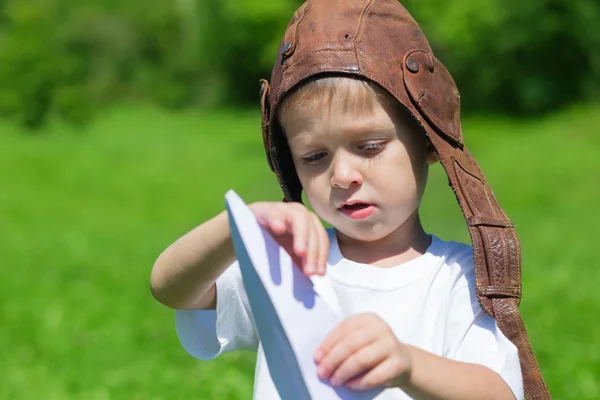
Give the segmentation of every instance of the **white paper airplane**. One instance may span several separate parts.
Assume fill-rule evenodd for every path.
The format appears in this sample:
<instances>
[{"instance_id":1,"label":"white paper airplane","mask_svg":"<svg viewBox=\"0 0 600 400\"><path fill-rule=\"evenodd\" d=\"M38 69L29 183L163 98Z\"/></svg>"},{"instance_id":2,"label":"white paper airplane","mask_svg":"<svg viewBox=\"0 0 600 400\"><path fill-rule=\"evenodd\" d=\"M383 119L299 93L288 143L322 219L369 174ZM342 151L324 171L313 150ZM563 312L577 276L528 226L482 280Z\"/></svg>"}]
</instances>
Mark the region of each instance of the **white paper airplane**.
<instances>
[{"instance_id":1,"label":"white paper airplane","mask_svg":"<svg viewBox=\"0 0 600 400\"><path fill-rule=\"evenodd\" d=\"M289 255L258 222L250 209L234 191L230 190L225 196L232 237L243 280L271 377L282 399L286 400L329 399L360 400L372 399L384 390L384 387L366 391L353 391L343 386L335 388L318 377L313 355L317 347L341 320L341 316L314 289L313 284L292 261Z\"/></svg>"}]
</instances>

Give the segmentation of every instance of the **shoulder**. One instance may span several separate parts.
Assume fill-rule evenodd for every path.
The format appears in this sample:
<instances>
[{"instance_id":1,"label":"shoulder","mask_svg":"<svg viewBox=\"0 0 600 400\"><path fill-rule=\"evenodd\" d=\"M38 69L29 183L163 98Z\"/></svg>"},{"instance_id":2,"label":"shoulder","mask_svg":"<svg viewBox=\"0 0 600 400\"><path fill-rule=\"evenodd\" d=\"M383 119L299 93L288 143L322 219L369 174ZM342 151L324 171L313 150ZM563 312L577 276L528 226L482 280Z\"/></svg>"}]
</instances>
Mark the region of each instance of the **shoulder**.
<instances>
[{"instance_id":1,"label":"shoulder","mask_svg":"<svg viewBox=\"0 0 600 400\"><path fill-rule=\"evenodd\" d=\"M432 243L430 251L443 260L443 266L451 275L453 279L448 283L457 288L464 288L475 285L475 276L473 254L473 249L471 245L456 241L445 241L432 234Z\"/></svg>"},{"instance_id":2,"label":"shoulder","mask_svg":"<svg viewBox=\"0 0 600 400\"><path fill-rule=\"evenodd\" d=\"M431 235L432 239L432 243L429 250L437 256L442 257L445 263L462 270L467 269L473 269L473 249L471 245L465 243L454 241L446 241L434 235Z\"/></svg>"}]
</instances>

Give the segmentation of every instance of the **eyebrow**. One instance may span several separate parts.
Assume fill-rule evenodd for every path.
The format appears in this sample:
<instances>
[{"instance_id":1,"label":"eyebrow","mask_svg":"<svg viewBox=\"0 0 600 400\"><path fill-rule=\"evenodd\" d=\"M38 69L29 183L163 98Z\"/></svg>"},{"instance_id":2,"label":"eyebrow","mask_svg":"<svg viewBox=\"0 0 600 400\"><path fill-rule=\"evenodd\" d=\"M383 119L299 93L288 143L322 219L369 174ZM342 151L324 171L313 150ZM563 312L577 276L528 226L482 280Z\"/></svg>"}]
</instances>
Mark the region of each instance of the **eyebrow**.
<instances>
[{"instance_id":1,"label":"eyebrow","mask_svg":"<svg viewBox=\"0 0 600 400\"><path fill-rule=\"evenodd\" d=\"M345 133L348 137L355 138L367 135L374 139L378 136L383 139L392 136L396 137L396 129L388 127L387 128L381 127L370 128L364 127L360 127L355 129L348 129ZM288 143L293 141L295 145L294 147L312 147L321 145L320 137L315 138L315 135L309 131L305 131L296 135L292 141L288 139ZM303 152L305 149L298 149Z\"/></svg>"},{"instance_id":2,"label":"eyebrow","mask_svg":"<svg viewBox=\"0 0 600 400\"><path fill-rule=\"evenodd\" d=\"M396 131L395 127L369 127L363 126L365 127L360 127L348 129L347 132L348 134L353 136L356 135L361 135L377 133L384 133L388 134Z\"/></svg>"}]
</instances>

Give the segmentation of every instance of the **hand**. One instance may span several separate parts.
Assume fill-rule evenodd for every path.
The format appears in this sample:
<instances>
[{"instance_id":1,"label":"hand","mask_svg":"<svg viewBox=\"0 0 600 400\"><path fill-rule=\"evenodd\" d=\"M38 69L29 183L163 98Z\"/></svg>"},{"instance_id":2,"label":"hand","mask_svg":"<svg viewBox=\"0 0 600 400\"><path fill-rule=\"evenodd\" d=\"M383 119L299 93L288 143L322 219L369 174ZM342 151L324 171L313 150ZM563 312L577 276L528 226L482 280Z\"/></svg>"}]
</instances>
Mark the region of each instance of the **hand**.
<instances>
[{"instance_id":1,"label":"hand","mask_svg":"<svg viewBox=\"0 0 600 400\"><path fill-rule=\"evenodd\" d=\"M302 270L307 276L313 274L324 275L329 251L329 242L327 233L316 214L312 213L302 203L258 202L249 206L257 218L259 224L268 230L274 238L290 255L292 259Z\"/></svg>"},{"instance_id":2,"label":"hand","mask_svg":"<svg viewBox=\"0 0 600 400\"><path fill-rule=\"evenodd\" d=\"M367 313L349 317L337 326L321 344L315 352L314 358L317 363L317 370L319 378L328 380L332 386L344 385L353 390L364 390L383 385L390 387L400 387L409 381L412 368L412 364L409 351L406 345L400 343L389 326L378 316L372 313Z\"/></svg>"}]
</instances>

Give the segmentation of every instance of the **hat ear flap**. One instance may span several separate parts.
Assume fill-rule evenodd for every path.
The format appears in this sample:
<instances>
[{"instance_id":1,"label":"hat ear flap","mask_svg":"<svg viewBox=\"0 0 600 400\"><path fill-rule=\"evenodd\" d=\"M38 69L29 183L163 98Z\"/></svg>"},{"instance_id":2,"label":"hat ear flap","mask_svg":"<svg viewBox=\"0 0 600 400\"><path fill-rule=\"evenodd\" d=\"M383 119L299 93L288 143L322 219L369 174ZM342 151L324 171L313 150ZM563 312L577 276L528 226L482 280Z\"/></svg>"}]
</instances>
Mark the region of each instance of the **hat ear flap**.
<instances>
[{"instance_id":1,"label":"hat ear flap","mask_svg":"<svg viewBox=\"0 0 600 400\"><path fill-rule=\"evenodd\" d=\"M269 103L270 87L269 83L266 79L262 79L259 81L261 86L260 93L261 120L262 130L262 134L263 142L267 158L267 160L272 171L275 171L273 163L272 154L272 148L270 130L270 101Z\"/></svg>"},{"instance_id":2,"label":"hat ear flap","mask_svg":"<svg viewBox=\"0 0 600 400\"><path fill-rule=\"evenodd\" d=\"M272 156L273 166L278 178L280 185L285 197L284 201L295 202L302 202L302 186L298 177L286 135L276 118L271 121L270 132L272 147Z\"/></svg>"},{"instance_id":3,"label":"hat ear flap","mask_svg":"<svg viewBox=\"0 0 600 400\"><path fill-rule=\"evenodd\" d=\"M454 144L462 148L463 144L462 131L460 119L460 96L454 80L442 63L429 52L421 50L413 50L404 55L403 66L403 74L405 87L414 105L425 119Z\"/></svg>"},{"instance_id":4,"label":"hat ear flap","mask_svg":"<svg viewBox=\"0 0 600 400\"><path fill-rule=\"evenodd\" d=\"M262 130L263 142L269 166L276 175L280 186L285 196L283 200L287 202L295 201L302 202L301 195L302 188L294 166L288 144L282 129L276 119L271 113L269 96L270 94L270 86L268 80L262 79L260 81L261 87L260 98L262 121Z\"/></svg>"}]
</instances>

